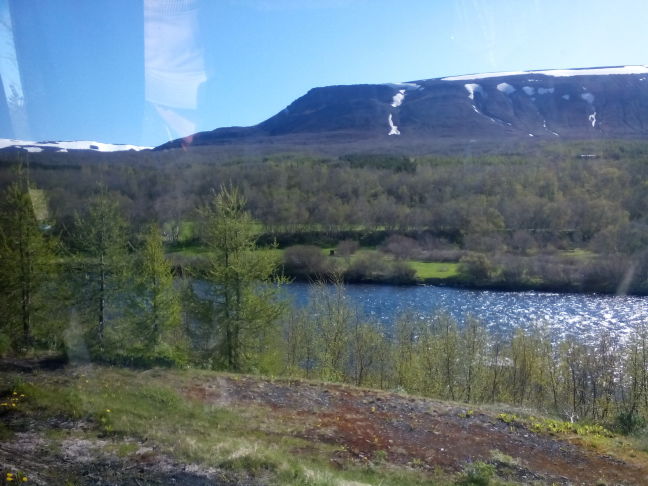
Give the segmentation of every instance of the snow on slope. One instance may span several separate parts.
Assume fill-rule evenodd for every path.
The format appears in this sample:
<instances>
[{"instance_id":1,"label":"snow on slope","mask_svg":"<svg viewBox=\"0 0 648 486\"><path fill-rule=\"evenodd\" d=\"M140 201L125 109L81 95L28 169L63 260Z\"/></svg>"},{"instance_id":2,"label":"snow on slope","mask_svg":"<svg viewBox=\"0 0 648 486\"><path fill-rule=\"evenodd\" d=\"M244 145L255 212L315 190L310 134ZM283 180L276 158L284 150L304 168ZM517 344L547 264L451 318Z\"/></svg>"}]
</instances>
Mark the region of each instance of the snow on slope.
<instances>
[{"instance_id":1,"label":"snow on slope","mask_svg":"<svg viewBox=\"0 0 648 486\"><path fill-rule=\"evenodd\" d=\"M516 91L516 88L511 85L507 83L501 83L497 85L497 89L502 92L506 94L511 94Z\"/></svg>"},{"instance_id":2,"label":"snow on slope","mask_svg":"<svg viewBox=\"0 0 648 486\"><path fill-rule=\"evenodd\" d=\"M393 100L391 106L393 107L397 107L401 105L405 97L405 91L407 90L401 89L397 94L393 96Z\"/></svg>"},{"instance_id":3,"label":"snow on slope","mask_svg":"<svg viewBox=\"0 0 648 486\"><path fill-rule=\"evenodd\" d=\"M631 74L648 74L648 66L641 65L635 66L624 66L600 68L576 69L566 69L531 71L514 71L463 75L440 78L444 81L456 81L482 79L496 77L519 75L531 75L538 74L556 77L581 76L588 75L608 75Z\"/></svg>"},{"instance_id":4,"label":"snow on slope","mask_svg":"<svg viewBox=\"0 0 648 486\"><path fill-rule=\"evenodd\" d=\"M133 145L119 144L110 144L92 141L79 141L39 142L10 139L0 139L0 149L9 147L22 148L30 152L40 152L44 148L59 149L60 151L77 150L90 150L102 152L109 152L133 150L138 151L153 148Z\"/></svg>"},{"instance_id":5,"label":"snow on slope","mask_svg":"<svg viewBox=\"0 0 648 486\"><path fill-rule=\"evenodd\" d=\"M398 128L393 122L392 114L389 114L388 118L388 122L390 127L390 133L389 131L388 135L400 135L400 130L399 132Z\"/></svg>"},{"instance_id":6,"label":"snow on slope","mask_svg":"<svg viewBox=\"0 0 648 486\"><path fill-rule=\"evenodd\" d=\"M473 83L469 83L464 85L465 89L468 91L469 95L468 94L469 99L474 100L475 94L477 92L483 94L483 90L481 86L478 84Z\"/></svg>"}]
</instances>

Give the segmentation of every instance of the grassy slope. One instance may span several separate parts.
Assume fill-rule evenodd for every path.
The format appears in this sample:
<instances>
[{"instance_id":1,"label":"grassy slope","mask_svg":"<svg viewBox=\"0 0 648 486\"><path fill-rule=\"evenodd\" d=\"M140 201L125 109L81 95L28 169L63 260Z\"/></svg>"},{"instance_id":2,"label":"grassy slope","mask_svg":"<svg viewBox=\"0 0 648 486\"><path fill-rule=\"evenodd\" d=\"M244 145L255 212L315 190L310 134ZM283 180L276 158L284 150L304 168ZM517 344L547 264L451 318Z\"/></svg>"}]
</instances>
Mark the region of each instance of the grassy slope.
<instances>
[{"instance_id":1,"label":"grassy slope","mask_svg":"<svg viewBox=\"0 0 648 486\"><path fill-rule=\"evenodd\" d=\"M517 411L501 415L502 410L470 410L464 405L433 401L369 390L299 381L273 380L194 370L160 370L138 371L88 366L53 372L4 374L0 395L0 434L4 441L0 451L0 473L21 471L44 484L65 480L72 484L83 484L89 468L101 469L103 463L119 463L124 471L139 471L141 479L131 484L159 484L142 482L142 478L161 473L161 456L176 465L173 470L194 470L196 477L215 477L224 484L354 484L456 484L490 484L465 481L470 477L488 476L493 470L513 484L526 483L525 477L547 485L561 476L575 480L616 480L646 477L648 454L637 450L633 444L599 429L576 429L540 418L531 418ZM57 457L69 457L75 446L91 451L96 460L80 466L71 461L60 463ZM38 448L31 450L23 445L25 424L30 431L39 431ZM57 466L39 469L38 462L49 457ZM623 457L625 464L610 459L599 452ZM20 456L2 454L23 446ZM571 441L557 444L549 433ZM144 456L152 466L141 466ZM69 426L59 427L61 420Z\"/></svg>"}]
</instances>

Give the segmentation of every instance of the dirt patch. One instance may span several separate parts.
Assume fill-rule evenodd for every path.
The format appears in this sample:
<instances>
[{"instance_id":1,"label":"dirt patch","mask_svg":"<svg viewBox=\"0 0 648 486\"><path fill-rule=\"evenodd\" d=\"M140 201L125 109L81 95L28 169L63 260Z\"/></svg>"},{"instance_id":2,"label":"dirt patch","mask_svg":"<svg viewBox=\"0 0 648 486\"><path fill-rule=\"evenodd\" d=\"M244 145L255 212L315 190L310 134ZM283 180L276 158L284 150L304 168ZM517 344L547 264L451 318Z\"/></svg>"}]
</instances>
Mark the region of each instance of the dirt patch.
<instances>
[{"instance_id":1,"label":"dirt patch","mask_svg":"<svg viewBox=\"0 0 648 486\"><path fill-rule=\"evenodd\" d=\"M343 464L345 460L386 462L432 470L439 467L447 471L459 471L467 462L488 461L496 465L499 473L519 482L539 481L561 484L648 484L648 471L635 464L631 464L568 441L533 432L523 426L507 424L488 413L477 410L469 414L465 408L445 403L393 394L362 390L336 385L323 385L294 381L272 381L241 377L222 377L209 383L195 383L185 391L192 398L228 406L254 404L269 407L285 421L299 421L311 425L294 435L313 441L335 444L341 449L330 457L333 464Z\"/></svg>"}]
</instances>

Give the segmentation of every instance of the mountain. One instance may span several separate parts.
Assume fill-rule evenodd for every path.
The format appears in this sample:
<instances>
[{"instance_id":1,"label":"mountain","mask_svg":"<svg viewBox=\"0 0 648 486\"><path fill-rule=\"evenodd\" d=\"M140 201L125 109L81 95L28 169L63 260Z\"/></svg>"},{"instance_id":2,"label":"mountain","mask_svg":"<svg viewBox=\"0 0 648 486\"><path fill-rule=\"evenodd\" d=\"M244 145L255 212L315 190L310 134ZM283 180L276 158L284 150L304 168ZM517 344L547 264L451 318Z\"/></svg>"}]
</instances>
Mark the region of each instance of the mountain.
<instances>
[{"instance_id":1,"label":"mountain","mask_svg":"<svg viewBox=\"0 0 648 486\"><path fill-rule=\"evenodd\" d=\"M415 81L404 83L370 84L314 88L274 116L252 127L231 127L202 132L166 143L155 149L160 150L190 146L282 143L287 144L324 145L362 141L387 147L391 145L434 144L441 140L463 142L540 138L557 140L561 138L636 138L648 136L648 66L627 66L473 74Z\"/></svg>"},{"instance_id":2,"label":"mountain","mask_svg":"<svg viewBox=\"0 0 648 486\"><path fill-rule=\"evenodd\" d=\"M38 142L9 139L0 139L0 151L46 152L90 151L97 152L106 152L127 151L131 150L136 151L151 149L153 147L145 147L132 145L118 144L110 144L92 141L50 141Z\"/></svg>"}]
</instances>

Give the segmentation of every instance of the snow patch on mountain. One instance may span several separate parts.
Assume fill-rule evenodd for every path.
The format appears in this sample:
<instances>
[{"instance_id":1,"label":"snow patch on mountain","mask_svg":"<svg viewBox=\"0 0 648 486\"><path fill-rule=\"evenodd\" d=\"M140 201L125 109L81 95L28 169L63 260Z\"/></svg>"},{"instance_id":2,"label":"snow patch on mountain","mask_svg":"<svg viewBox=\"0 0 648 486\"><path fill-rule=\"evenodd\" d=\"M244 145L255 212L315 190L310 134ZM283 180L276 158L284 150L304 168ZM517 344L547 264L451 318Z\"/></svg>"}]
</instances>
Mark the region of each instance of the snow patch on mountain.
<instances>
[{"instance_id":1,"label":"snow patch on mountain","mask_svg":"<svg viewBox=\"0 0 648 486\"><path fill-rule=\"evenodd\" d=\"M593 104L594 100L595 99L593 94L588 92L581 94L581 98L585 101L590 104Z\"/></svg>"},{"instance_id":2,"label":"snow patch on mountain","mask_svg":"<svg viewBox=\"0 0 648 486\"><path fill-rule=\"evenodd\" d=\"M30 152L41 152L44 148L55 149L60 149L60 151L77 150L89 150L103 152L109 152L133 150L136 151L151 149L153 147L147 147L123 144L111 144L92 141L52 141L40 142L11 139L0 139L0 149L9 147L22 148Z\"/></svg>"},{"instance_id":3,"label":"snow patch on mountain","mask_svg":"<svg viewBox=\"0 0 648 486\"><path fill-rule=\"evenodd\" d=\"M596 117L597 113L595 111L594 113L588 116L588 120L590 121L593 128L596 126L596 121L597 123Z\"/></svg>"},{"instance_id":4,"label":"snow patch on mountain","mask_svg":"<svg viewBox=\"0 0 648 486\"><path fill-rule=\"evenodd\" d=\"M543 88L541 87L537 89L538 93L538 94L542 95L547 94L553 94L555 90L555 88Z\"/></svg>"},{"instance_id":5,"label":"snow patch on mountain","mask_svg":"<svg viewBox=\"0 0 648 486\"><path fill-rule=\"evenodd\" d=\"M570 94L564 94L563 96L562 94L562 99L566 100L567 101L571 100L570 99Z\"/></svg>"},{"instance_id":6,"label":"snow patch on mountain","mask_svg":"<svg viewBox=\"0 0 648 486\"><path fill-rule=\"evenodd\" d=\"M531 96L535 94L535 88L533 87L525 86L521 89L529 96Z\"/></svg>"},{"instance_id":7,"label":"snow patch on mountain","mask_svg":"<svg viewBox=\"0 0 648 486\"><path fill-rule=\"evenodd\" d=\"M547 123L546 120L543 120L543 128L549 132L556 136L559 136L559 134L551 130L547 127Z\"/></svg>"},{"instance_id":8,"label":"snow patch on mountain","mask_svg":"<svg viewBox=\"0 0 648 486\"><path fill-rule=\"evenodd\" d=\"M388 135L400 135L400 131L399 131L397 126L393 124L392 114L389 114L388 121L390 128L390 133L389 131Z\"/></svg>"},{"instance_id":9,"label":"snow patch on mountain","mask_svg":"<svg viewBox=\"0 0 648 486\"><path fill-rule=\"evenodd\" d=\"M481 86L481 85L474 83L469 83L464 85L465 89L468 91L469 95L468 94L469 99L474 100L475 93L477 92L481 94L483 94L483 90Z\"/></svg>"},{"instance_id":10,"label":"snow patch on mountain","mask_svg":"<svg viewBox=\"0 0 648 486\"><path fill-rule=\"evenodd\" d=\"M462 75L458 76L453 76L441 78L444 81L458 81L520 75L538 74L555 77L583 76L588 75L616 75L639 74L648 74L648 66L642 65L635 65L633 66L623 66L579 69L562 69L550 70L528 71L513 71Z\"/></svg>"},{"instance_id":11,"label":"snow patch on mountain","mask_svg":"<svg viewBox=\"0 0 648 486\"><path fill-rule=\"evenodd\" d=\"M405 97L405 89L401 89L400 91L393 96L392 102L391 106L395 108L400 106L402 103Z\"/></svg>"},{"instance_id":12,"label":"snow patch on mountain","mask_svg":"<svg viewBox=\"0 0 648 486\"><path fill-rule=\"evenodd\" d=\"M507 83L503 82L504 83L500 83L496 86L499 91L509 95L516 91L516 88L511 85Z\"/></svg>"},{"instance_id":13,"label":"snow patch on mountain","mask_svg":"<svg viewBox=\"0 0 648 486\"><path fill-rule=\"evenodd\" d=\"M398 83L385 83L385 85L399 90L401 89L410 90L414 90L423 89L419 84L413 83L404 82L400 82Z\"/></svg>"}]
</instances>

